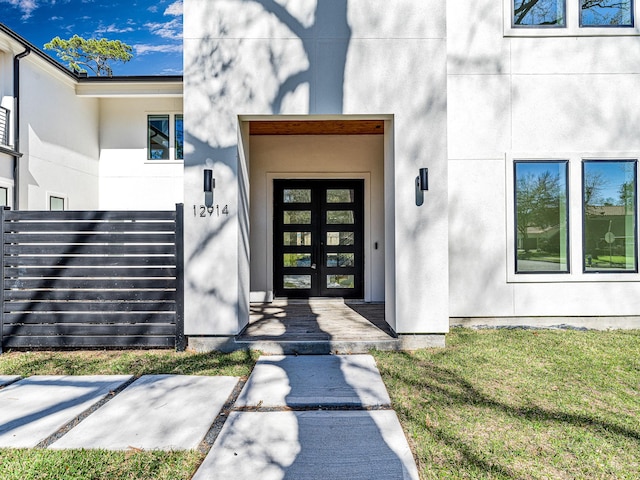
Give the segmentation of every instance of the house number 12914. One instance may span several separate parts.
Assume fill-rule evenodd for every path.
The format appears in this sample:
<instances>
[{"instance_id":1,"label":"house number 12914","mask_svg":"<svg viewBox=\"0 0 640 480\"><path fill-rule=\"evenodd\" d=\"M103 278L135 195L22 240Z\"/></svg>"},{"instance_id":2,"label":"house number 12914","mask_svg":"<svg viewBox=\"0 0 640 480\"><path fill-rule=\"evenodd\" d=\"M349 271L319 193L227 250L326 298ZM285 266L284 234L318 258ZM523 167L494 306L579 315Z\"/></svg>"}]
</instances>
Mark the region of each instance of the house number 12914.
<instances>
[{"instance_id":1,"label":"house number 12914","mask_svg":"<svg viewBox=\"0 0 640 480\"><path fill-rule=\"evenodd\" d=\"M208 207L201 205L199 206L193 205L194 217L210 217L214 215L218 216L223 215L229 215L228 205L225 205L221 210L220 205L216 205Z\"/></svg>"}]
</instances>

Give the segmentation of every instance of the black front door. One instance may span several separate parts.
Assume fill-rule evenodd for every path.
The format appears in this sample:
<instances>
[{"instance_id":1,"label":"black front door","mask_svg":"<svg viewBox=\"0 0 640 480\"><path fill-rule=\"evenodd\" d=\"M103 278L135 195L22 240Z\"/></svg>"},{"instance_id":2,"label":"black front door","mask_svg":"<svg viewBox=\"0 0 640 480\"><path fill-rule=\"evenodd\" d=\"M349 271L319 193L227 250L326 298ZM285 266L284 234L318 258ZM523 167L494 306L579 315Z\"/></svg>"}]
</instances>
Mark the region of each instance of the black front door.
<instances>
[{"instance_id":1,"label":"black front door","mask_svg":"<svg viewBox=\"0 0 640 480\"><path fill-rule=\"evenodd\" d=\"M364 223L363 219L364 185L363 180L274 180L274 288L276 296L295 298L318 296L354 298L363 298L364 289L363 280L364 267L363 248Z\"/></svg>"}]
</instances>

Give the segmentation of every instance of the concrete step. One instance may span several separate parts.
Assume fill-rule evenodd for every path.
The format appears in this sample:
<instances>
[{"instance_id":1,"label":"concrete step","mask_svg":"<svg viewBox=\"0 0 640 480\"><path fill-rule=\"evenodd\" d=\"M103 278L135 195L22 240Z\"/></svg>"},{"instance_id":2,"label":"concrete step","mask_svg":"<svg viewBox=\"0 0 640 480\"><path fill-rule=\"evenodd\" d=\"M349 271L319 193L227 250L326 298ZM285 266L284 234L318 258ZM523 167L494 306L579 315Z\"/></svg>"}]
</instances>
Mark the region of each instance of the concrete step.
<instances>
[{"instance_id":1,"label":"concrete step","mask_svg":"<svg viewBox=\"0 0 640 480\"><path fill-rule=\"evenodd\" d=\"M238 349L242 349L260 351L266 354L273 355L283 354L290 355L355 354L367 353L371 350L375 349L383 351L396 351L401 349L401 343L399 339L354 341L356 340L311 340L307 341L303 340L284 341L274 340L243 340L236 339L235 344Z\"/></svg>"}]
</instances>

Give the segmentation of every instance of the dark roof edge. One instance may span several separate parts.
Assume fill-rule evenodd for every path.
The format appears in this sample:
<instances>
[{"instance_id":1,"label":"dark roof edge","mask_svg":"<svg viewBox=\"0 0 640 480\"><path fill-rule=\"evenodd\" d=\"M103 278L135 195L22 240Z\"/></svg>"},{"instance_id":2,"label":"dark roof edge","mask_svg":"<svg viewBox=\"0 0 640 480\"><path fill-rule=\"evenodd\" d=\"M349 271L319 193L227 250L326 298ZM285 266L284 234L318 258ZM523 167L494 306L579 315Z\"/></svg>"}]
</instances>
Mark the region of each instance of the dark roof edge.
<instances>
[{"instance_id":1,"label":"dark roof edge","mask_svg":"<svg viewBox=\"0 0 640 480\"><path fill-rule=\"evenodd\" d=\"M49 56L40 49L0 22L0 31L4 33L25 47L31 50L31 52L39 56L45 61L56 68L63 73L74 79L78 80L78 76L73 72L62 65Z\"/></svg>"},{"instance_id":2,"label":"dark roof edge","mask_svg":"<svg viewBox=\"0 0 640 480\"><path fill-rule=\"evenodd\" d=\"M60 71L78 82L97 83L120 82L183 82L183 75L169 75L165 76L159 75L119 76L105 77L91 77L73 72L52 58L40 49L0 22L0 31L30 50L48 63L56 68Z\"/></svg>"}]
</instances>

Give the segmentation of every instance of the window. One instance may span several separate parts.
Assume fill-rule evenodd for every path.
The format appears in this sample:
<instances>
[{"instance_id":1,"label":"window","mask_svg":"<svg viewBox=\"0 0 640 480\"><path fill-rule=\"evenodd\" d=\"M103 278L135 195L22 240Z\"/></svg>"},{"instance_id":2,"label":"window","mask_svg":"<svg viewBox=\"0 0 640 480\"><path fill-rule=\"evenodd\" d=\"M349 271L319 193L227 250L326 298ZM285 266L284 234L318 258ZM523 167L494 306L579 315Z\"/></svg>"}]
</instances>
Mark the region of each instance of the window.
<instances>
[{"instance_id":1,"label":"window","mask_svg":"<svg viewBox=\"0 0 640 480\"><path fill-rule=\"evenodd\" d=\"M569 237L568 232L568 161L514 161L515 214L516 218L515 244L516 260L515 258L516 273L569 273L568 248Z\"/></svg>"},{"instance_id":2,"label":"window","mask_svg":"<svg viewBox=\"0 0 640 480\"><path fill-rule=\"evenodd\" d=\"M169 115L148 115L148 159L155 160L169 160Z\"/></svg>"},{"instance_id":3,"label":"window","mask_svg":"<svg viewBox=\"0 0 640 480\"><path fill-rule=\"evenodd\" d=\"M49 210L52 211L61 211L65 210L65 199L62 197L51 195L49 197Z\"/></svg>"},{"instance_id":4,"label":"window","mask_svg":"<svg viewBox=\"0 0 640 480\"><path fill-rule=\"evenodd\" d=\"M637 229L636 225L637 207L637 160L588 160L583 162L582 176L583 184L582 200L583 212L583 238L584 272L637 272Z\"/></svg>"},{"instance_id":5,"label":"window","mask_svg":"<svg viewBox=\"0 0 640 480\"><path fill-rule=\"evenodd\" d=\"M183 115L176 115L174 123L175 139L175 160L181 160L184 158L183 155L184 139L183 132Z\"/></svg>"},{"instance_id":6,"label":"window","mask_svg":"<svg viewBox=\"0 0 640 480\"><path fill-rule=\"evenodd\" d=\"M505 27L505 35L535 35L536 30L543 35L615 35L616 28L623 30L618 30L618 34L640 34L639 30L635 29L635 12L636 6L634 0L505 0L505 17L510 19Z\"/></svg>"},{"instance_id":7,"label":"window","mask_svg":"<svg viewBox=\"0 0 640 480\"><path fill-rule=\"evenodd\" d=\"M565 27L565 0L513 0L513 25L518 27L527 26L548 26Z\"/></svg>"},{"instance_id":8,"label":"window","mask_svg":"<svg viewBox=\"0 0 640 480\"><path fill-rule=\"evenodd\" d=\"M148 151L147 160L183 160L184 156L183 114L175 114L172 121L171 115L167 114L154 114L147 117L148 132L147 145Z\"/></svg>"},{"instance_id":9,"label":"window","mask_svg":"<svg viewBox=\"0 0 640 480\"><path fill-rule=\"evenodd\" d=\"M632 10L632 0L580 0L580 27L632 27L634 24Z\"/></svg>"},{"instance_id":10,"label":"window","mask_svg":"<svg viewBox=\"0 0 640 480\"><path fill-rule=\"evenodd\" d=\"M0 207L10 206L9 205L9 189L6 187L0 187Z\"/></svg>"}]
</instances>

